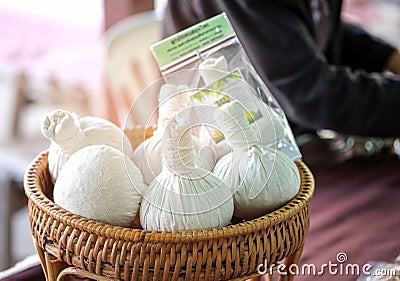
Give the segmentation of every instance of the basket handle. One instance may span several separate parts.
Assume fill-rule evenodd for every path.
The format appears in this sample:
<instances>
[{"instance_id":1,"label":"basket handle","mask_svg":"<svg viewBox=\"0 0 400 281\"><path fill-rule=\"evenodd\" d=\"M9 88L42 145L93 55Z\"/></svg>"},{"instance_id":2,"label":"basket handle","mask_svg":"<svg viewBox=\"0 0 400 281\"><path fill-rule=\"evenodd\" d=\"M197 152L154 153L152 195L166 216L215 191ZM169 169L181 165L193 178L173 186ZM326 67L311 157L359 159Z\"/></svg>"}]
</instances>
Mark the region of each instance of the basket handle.
<instances>
[{"instance_id":1,"label":"basket handle","mask_svg":"<svg viewBox=\"0 0 400 281\"><path fill-rule=\"evenodd\" d=\"M100 276L94 273L89 272L85 270L74 268L76 267L69 267L67 268L66 268L60 272L57 278L57 281L63 281L66 276L70 275L74 275L78 277L88 278L99 281L109 281L109 279L103 276Z\"/></svg>"}]
</instances>

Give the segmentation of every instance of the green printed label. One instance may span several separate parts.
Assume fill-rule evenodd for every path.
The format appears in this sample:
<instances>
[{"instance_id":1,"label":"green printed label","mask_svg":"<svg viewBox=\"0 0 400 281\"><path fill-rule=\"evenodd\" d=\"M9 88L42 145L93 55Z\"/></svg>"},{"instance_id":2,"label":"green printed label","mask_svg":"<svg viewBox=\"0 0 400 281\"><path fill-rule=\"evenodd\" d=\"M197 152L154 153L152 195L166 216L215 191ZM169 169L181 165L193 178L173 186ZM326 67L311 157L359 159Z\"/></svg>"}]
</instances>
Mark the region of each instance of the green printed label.
<instances>
[{"instance_id":1,"label":"green printed label","mask_svg":"<svg viewBox=\"0 0 400 281\"><path fill-rule=\"evenodd\" d=\"M198 119L197 122L208 124L214 124L213 113L214 112L212 108L219 107L226 103L228 103L232 100L237 100L246 108L246 116L249 124L252 124L259 119L263 117L261 111L258 107L256 101L257 97L253 89L243 80L243 76L238 69L237 69L221 78L195 93L190 96L190 99L193 106L192 109ZM207 129L215 142L218 143L224 139L223 133L219 130L214 128L208 127ZM198 105L210 105L206 107L196 106Z\"/></svg>"},{"instance_id":2,"label":"green printed label","mask_svg":"<svg viewBox=\"0 0 400 281\"><path fill-rule=\"evenodd\" d=\"M160 67L161 68L173 63L184 58L192 55L202 48L209 46L234 34L234 31L225 13L223 13L193 26L150 46L151 49Z\"/></svg>"}]
</instances>

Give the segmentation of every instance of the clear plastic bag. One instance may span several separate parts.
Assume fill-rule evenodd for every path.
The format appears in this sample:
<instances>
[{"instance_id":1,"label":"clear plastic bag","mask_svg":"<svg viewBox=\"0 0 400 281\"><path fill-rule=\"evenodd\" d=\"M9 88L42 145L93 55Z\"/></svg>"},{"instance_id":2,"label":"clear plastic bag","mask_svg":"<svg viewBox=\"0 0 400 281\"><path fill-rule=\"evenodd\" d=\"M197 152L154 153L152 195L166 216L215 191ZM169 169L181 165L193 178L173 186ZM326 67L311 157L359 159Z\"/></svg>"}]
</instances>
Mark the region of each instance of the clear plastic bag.
<instances>
[{"instance_id":1,"label":"clear plastic bag","mask_svg":"<svg viewBox=\"0 0 400 281\"><path fill-rule=\"evenodd\" d=\"M221 105L232 100L238 100L246 109L249 122L258 133L261 140L270 147L280 150L294 160L301 160L301 154L295 141L293 134L282 109L265 84L255 70L250 61L232 27L225 13L216 16L180 32L151 46L152 51L159 65L165 83L176 85L187 85L192 104L191 109L193 113L192 124L198 127L198 133L214 144L219 149L224 150L222 144L225 140L220 128L216 128L213 111Z\"/></svg>"}]
</instances>

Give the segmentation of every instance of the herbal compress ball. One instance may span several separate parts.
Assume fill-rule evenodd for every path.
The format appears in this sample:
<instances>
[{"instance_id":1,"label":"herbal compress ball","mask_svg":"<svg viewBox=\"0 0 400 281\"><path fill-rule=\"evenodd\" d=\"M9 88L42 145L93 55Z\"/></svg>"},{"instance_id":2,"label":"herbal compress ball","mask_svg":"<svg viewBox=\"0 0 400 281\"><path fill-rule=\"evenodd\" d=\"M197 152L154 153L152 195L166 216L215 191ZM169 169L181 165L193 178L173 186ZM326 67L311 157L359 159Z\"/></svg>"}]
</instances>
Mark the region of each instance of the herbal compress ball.
<instances>
[{"instance_id":1,"label":"herbal compress ball","mask_svg":"<svg viewBox=\"0 0 400 281\"><path fill-rule=\"evenodd\" d=\"M225 226L230 222L233 212L233 200L229 188L218 178L208 171L196 165L194 147L190 127L190 122L185 118L175 115L166 127L163 142L163 166L162 171L153 181L144 195L140 211L140 216L142 227L147 230L176 231L206 229Z\"/></svg>"},{"instance_id":2,"label":"herbal compress ball","mask_svg":"<svg viewBox=\"0 0 400 281\"><path fill-rule=\"evenodd\" d=\"M246 115L245 110L236 100L222 106L220 111L215 112L216 118L221 128L224 128L224 134L230 141L232 148L232 152L224 156L217 162L213 172L227 184L234 196L235 211L234 215L239 218L252 219L263 215L280 207L286 203L296 195L300 188L300 176L296 165L287 155L280 151L271 149L261 144L260 139L255 136L254 132L250 127Z\"/></svg>"},{"instance_id":3,"label":"herbal compress ball","mask_svg":"<svg viewBox=\"0 0 400 281\"><path fill-rule=\"evenodd\" d=\"M54 202L63 208L73 213L89 219L95 220L113 225L130 227L139 210L139 206L142 199L141 195L146 188L143 182L142 175L131 159L119 150L109 146L103 145L91 145L83 148L74 153L66 163L60 173L54 187Z\"/></svg>"}]
</instances>

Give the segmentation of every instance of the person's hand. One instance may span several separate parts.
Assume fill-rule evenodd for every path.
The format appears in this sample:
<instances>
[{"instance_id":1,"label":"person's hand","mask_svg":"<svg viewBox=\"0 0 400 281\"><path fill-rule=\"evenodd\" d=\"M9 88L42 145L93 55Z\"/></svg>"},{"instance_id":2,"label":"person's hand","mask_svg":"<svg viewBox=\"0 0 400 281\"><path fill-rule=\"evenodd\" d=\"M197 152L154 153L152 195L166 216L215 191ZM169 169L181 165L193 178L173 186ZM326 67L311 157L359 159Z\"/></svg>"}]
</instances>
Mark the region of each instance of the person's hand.
<instances>
[{"instance_id":1,"label":"person's hand","mask_svg":"<svg viewBox=\"0 0 400 281\"><path fill-rule=\"evenodd\" d=\"M397 75L400 75L400 51L397 51L393 53L389 59L387 66L387 70L388 70Z\"/></svg>"}]
</instances>

